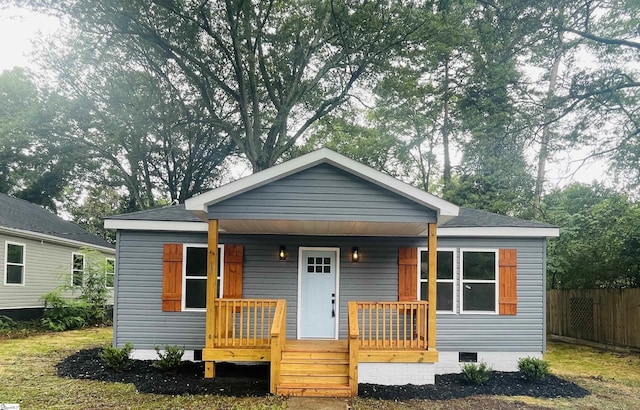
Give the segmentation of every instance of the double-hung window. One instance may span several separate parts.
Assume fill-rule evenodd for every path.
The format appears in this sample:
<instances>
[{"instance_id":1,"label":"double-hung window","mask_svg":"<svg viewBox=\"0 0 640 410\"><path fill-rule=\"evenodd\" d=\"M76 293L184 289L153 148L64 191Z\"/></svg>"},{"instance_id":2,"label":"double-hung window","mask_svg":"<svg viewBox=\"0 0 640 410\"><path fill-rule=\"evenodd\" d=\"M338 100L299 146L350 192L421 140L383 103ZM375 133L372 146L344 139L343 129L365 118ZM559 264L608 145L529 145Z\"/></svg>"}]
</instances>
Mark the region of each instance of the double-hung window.
<instances>
[{"instance_id":1,"label":"double-hung window","mask_svg":"<svg viewBox=\"0 0 640 410\"><path fill-rule=\"evenodd\" d=\"M5 242L5 285L24 285L25 281L25 256L26 246L23 244L9 242Z\"/></svg>"},{"instance_id":2,"label":"double-hung window","mask_svg":"<svg viewBox=\"0 0 640 410\"><path fill-rule=\"evenodd\" d=\"M110 288L114 288L115 266L115 260L111 258L106 258L105 271L105 279L106 287Z\"/></svg>"},{"instance_id":3,"label":"double-hung window","mask_svg":"<svg viewBox=\"0 0 640 410\"><path fill-rule=\"evenodd\" d=\"M497 313L498 299L498 250L461 249L461 277L462 281L461 298L462 301L461 308L462 313Z\"/></svg>"},{"instance_id":4,"label":"double-hung window","mask_svg":"<svg viewBox=\"0 0 640 410\"><path fill-rule=\"evenodd\" d=\"M456 269L455 262L455 249L439 249L437 252L437 290L436 311L439 313L455 313L455 304L456 300L455 293L455 273ZM419 249L419 267L420 265L418 293L419 300L428 300L428 250Z\"/></svg>"},{"instance_id":5,"label":"double-hung window","mask_svg":"<svg viewBox=\"0 0 640 410\"><path fill-rule=\"evenodd\" d=\"M182 310L191 310L202 311L206 310L207 270L207 244L184 244L183 255L183 274L182 299L183 303ZM216 298L222 297L223 281L223 276L222 272L224 264L223 257L223 245L219 245L218 250L218 272L216 288Z\"/></svg>"},{"instance_id":6,"label":"double-hung window","mask_svg":"<svg viewBox=\"0 0 640 410\"><path fill-rule=\"evenodd\" d=\"M72 286L81 286L84 284L85 264L85 255L78 253L72 253L72 263L71 282Z\"/></svg>"}]
</instances>

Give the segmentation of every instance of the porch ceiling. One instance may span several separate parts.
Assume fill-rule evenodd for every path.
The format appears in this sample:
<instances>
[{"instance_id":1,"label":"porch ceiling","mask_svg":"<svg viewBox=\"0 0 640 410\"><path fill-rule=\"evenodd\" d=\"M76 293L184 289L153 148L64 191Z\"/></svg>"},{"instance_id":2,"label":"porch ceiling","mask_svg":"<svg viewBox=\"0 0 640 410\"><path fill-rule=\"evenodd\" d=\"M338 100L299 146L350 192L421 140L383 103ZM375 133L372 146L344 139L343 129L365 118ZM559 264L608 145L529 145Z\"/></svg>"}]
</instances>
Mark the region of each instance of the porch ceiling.
<instances>
[{"instance_id":1,"label":"porch ceiling","mask_svg":"<svg viewBox=\"0 0 640 410\"><path fill-rule=\"evenodd\" d=\"M285 220L219 220L220 232L244 234L276 234L299 235L340 236L427 236L427 223L406 222L402 223L392 222L333 221L307 221Z\"/></svg>"}]
</instances>

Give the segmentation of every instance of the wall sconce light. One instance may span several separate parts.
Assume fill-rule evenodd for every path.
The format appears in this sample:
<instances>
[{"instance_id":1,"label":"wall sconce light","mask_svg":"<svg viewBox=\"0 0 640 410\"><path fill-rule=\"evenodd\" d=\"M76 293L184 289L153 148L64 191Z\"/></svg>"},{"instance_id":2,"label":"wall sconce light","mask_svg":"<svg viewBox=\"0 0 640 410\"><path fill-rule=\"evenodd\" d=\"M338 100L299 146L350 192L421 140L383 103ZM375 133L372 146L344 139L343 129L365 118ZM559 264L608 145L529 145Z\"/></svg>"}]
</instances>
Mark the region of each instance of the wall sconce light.
<instances>
[{"instance_id":1,"label":"wall sconce light","mask_svg":"<svg viewBox=\"0 0 640 410\"><path fill-rule=\"evenodd\" d=\"M352 262L358 262L359 260L359 251L358 247L353 247L351 256Z\"/></svg>"},{"instance_id":2,"label":"wall sconce light","mask_svg":"<svg viewBox=\"0 0 640 410\"><path fill-rule=\"evenodd\" d=\"M287 256L286 252L286 248L284 245L280 245L279 252L278 256L280 261L282 261L286 260L286 256Z\"/></svg>"}]
</instances>

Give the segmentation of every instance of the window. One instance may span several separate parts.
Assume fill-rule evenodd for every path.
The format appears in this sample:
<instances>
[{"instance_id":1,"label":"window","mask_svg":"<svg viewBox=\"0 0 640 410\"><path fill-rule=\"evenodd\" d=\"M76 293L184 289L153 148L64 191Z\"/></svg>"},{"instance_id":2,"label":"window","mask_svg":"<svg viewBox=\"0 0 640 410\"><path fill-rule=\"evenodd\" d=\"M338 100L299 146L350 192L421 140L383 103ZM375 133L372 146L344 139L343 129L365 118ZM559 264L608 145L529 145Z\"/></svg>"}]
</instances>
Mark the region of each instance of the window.
<instances>
[{"instance_id":1,"label":"window","mask_svg":"<svg viewBox=\"0 0 640 410\"><path fill-rule=\"evenodd\" d=\"M461 293L462 307L462 312L473 312L496 313L497 301L498 294L497 290L498 276L498 250L461 250L461 257L462 287Z\"/></svg>"},{"instance_id":2,"label":"window","mask_svg":"<svg viewBox=\"0 0 640 410\"><path fill-rule=\"evenodd\" d=\"M85 261L85 255L77 253L72 253L72 274L71 281L73 286L82 286L84 283Z\"/></svg>"},{"instance_id":3,"label":"window","mask_svg":"<svg viewBox=\"0 0 640 410\"><path fill-rule=\"evenodd\" d=\"M5 244L5 285L24 285L25 273L25 252L26 246L23 244L7 242Z\"/></svg>"},{"instance_id":4,"label":"window","mask_svg":"<svg viewBox=\"0 0 640 410\"><path fill-rule=\"evenodd\" d=\"M183 258L183 276L184 280L183 285L183 310L206 310L207 268L207 245L193 245L185 244L183 253L186 257ZM223 246L220 244L218 255L218 272L216 297L222 297L223 281Z\"/></svg>"},{"instance_id":5,"label":"window","mask_svg":"<svg viewBox=\"0 0 640 410\"><path fill-rule=\"evenodd\" d=\"M111 288L113 288L114 284L115 268L115 260L111 258L106 258L106 262L105 277L106 287Z\"/></svg>"},{"instance_id":6,"label":"window","mask_svg":"<svg viewBox=\"0 0 640 410\"><path fill-rule=\"evenodd\" d=\"M455 286L454 282L455 270L455 250L451 249L442 249L437 251L437 290L436 311L441 313L446 312L451 313L455 313ZM428 250L420 250L419 257L420 273L418 291L420 300L428 300Z\"/></svg>"}]
</instances>

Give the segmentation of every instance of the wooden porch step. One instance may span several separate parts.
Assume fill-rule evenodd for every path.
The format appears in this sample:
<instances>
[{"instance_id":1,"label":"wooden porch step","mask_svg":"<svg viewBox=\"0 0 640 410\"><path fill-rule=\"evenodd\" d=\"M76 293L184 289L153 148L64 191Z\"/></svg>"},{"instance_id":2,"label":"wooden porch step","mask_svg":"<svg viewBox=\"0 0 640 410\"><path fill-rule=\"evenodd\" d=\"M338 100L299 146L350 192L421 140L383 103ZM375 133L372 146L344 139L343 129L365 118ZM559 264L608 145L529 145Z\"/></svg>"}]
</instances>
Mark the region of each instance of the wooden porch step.
<instances>
[{"instance_id":1,"label":"wooden porch step","mask_svg":"<svg viewBox=\"0 0 640 410\"><path fill-rule=\"evenodd\" d=\"M348 347L346 341L324 340L297 340L293 341L287 340L283 347L279 372L279 381L275 392L280 395L295 396L324 397L351 397L351 392L349 385L349 364Z\"/></svg>"},{"instance_id":2,"label":"wooden porch step","mask_svg":"<svg viewBox=\"0 0 640 410\"><path fill-rule=\"evenodd\" d=\"M351 397L351 391L348 385L313 385L313 386L297 383L295 384L281 384L277 386L277 395L290 396L317 397Z\"/></svg>"}]
</instances>

